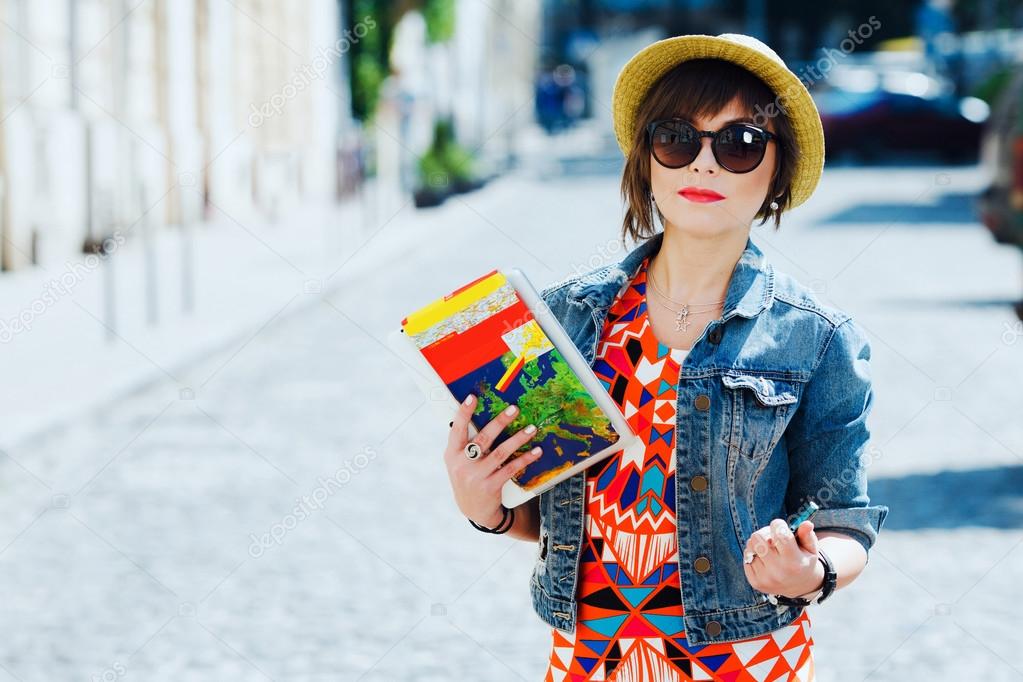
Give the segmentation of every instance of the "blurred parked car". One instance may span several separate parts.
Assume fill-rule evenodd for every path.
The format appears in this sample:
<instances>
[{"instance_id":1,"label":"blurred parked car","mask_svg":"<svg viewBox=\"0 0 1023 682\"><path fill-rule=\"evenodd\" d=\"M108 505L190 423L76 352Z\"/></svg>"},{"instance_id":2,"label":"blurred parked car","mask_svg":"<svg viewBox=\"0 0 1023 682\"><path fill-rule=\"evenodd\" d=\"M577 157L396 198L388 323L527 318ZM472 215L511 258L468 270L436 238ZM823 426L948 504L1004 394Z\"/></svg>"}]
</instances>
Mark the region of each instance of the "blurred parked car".
<instances>
[{"instance_id":1,"label":"blurred parked car","mask_svg":"<svg viewBox=\"0 0 1023 682\"><path fill-rule=\"evenodd\" d=\"M980 194L977 206L981 220L991 233L996 242L1023 249L1023 65L1017 67L1011 79L996 101L982 141L981 161L992 184ZM1015 305L1017 316L1023 321L1023 300Z\"/></svg>"},{"instance_id":2,"label":"blurred parked car","mask_svg":"<svg viewBox=\"0 0 1023 682\"><path fill-rule=\"evenodd\" d=\"M946 162L976 162L987 108L983 101L972 97L962 98L950 93L926 96L878 88L862 91L832 87L814 92L814 97L821 115L828 157L848 155L864 161L908 154L936 156Z\"/></svg>"}]
</instances>

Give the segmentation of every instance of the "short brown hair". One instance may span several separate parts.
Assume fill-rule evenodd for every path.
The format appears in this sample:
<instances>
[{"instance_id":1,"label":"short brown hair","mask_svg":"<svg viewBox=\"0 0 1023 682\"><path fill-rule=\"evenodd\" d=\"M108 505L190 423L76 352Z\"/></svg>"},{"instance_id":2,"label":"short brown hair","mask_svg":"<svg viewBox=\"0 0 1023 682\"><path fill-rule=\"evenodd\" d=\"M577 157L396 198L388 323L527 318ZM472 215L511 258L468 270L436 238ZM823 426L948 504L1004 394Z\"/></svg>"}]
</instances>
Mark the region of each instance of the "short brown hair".
<instances>
[{"instance_id":1,"label":"short brown hair","mask_svg":"<svg viewBox=\"0 0 1023 682\"><path fill-rule=\"evenodd\" d=\"M780 226L780 215L790 205L791 183L799 151L790 122L781 109L779 98L762 80L749 71L729 61L711 58L684 61L660 77L651 87L637 111L635 132L623 171L621 189L626 208L622 229L622 238L629 236L636 242L657 234L652 214L655 208L663 225L664 217L652 201L650 183L650 159L645 129L648 122L662 118L679 117L690 119L714 116L738 96L741 104L756 122L765 127L767 116L774 122L774 133L779 136L774 177L763 204L756 215L761 225L773 216L776 231ZM772 199L778 201L779 209L773 212L769 206Z\"/></svg>"}]
</instances>

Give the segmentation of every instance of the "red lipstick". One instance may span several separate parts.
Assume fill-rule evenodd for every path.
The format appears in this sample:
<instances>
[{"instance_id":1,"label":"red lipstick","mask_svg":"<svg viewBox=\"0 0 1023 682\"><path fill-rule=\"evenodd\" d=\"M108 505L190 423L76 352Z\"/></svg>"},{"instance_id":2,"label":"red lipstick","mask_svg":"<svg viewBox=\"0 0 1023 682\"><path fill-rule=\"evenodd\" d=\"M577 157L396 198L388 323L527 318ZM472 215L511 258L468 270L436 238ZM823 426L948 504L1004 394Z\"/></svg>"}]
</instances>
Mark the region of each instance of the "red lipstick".
<instances>
[{"instance_id":1,"label":"red lipstick","mask_svg":"<svg viewBox=\"0 0 1023 682\"><path fill-rule=\"evenodd\" d=\"M708 189L690 186L679 190L678 194L691 201L699 203L708 203L721 200L725 198L723 195Z\"/></svg>"}]
</instances>

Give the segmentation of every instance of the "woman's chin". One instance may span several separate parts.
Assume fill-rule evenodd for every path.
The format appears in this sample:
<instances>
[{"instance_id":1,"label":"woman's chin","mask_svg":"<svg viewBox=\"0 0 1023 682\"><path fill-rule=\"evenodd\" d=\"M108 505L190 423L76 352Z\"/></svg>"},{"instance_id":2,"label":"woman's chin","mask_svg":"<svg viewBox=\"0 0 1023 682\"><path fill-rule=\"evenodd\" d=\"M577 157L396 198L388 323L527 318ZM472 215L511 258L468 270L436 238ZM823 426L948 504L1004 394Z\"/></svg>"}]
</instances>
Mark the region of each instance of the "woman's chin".
<instances>
[{"instance_id":1,"label":"woman's chin","mask_svg":"<svg viewBox=\"0 0 1023 682\"><path fill-rule=\"evenodd\" d=\"M706 212L706 215L695 215L691 212L675 221L669 216L665 216L667 221L666 225L670 229L674 229L682 233L695 238L717 238L741 228L745 231L746 225L741 225L732 217L727 214Z\"/></svg>"}]
</instances>

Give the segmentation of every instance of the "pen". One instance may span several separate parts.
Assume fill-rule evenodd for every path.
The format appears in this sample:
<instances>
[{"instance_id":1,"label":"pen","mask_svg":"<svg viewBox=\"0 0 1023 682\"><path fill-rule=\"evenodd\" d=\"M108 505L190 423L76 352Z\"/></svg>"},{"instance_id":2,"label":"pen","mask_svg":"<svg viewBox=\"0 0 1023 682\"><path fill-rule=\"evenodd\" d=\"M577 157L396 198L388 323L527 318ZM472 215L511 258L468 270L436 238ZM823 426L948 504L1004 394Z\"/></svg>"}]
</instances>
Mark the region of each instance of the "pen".
<instances>
[{"instance_id":1,"label":"pen","mask_svg":"<svg viewBox=\"0 0 1023 682\"><path fill-rule=\"evenodd\" d=\"M816 503L810 500L802 506L793 520L788 524L791 531L795 532L800 525L805 521L810 519L817 511L819 507Z\"/></svg>"}]
</instances>

